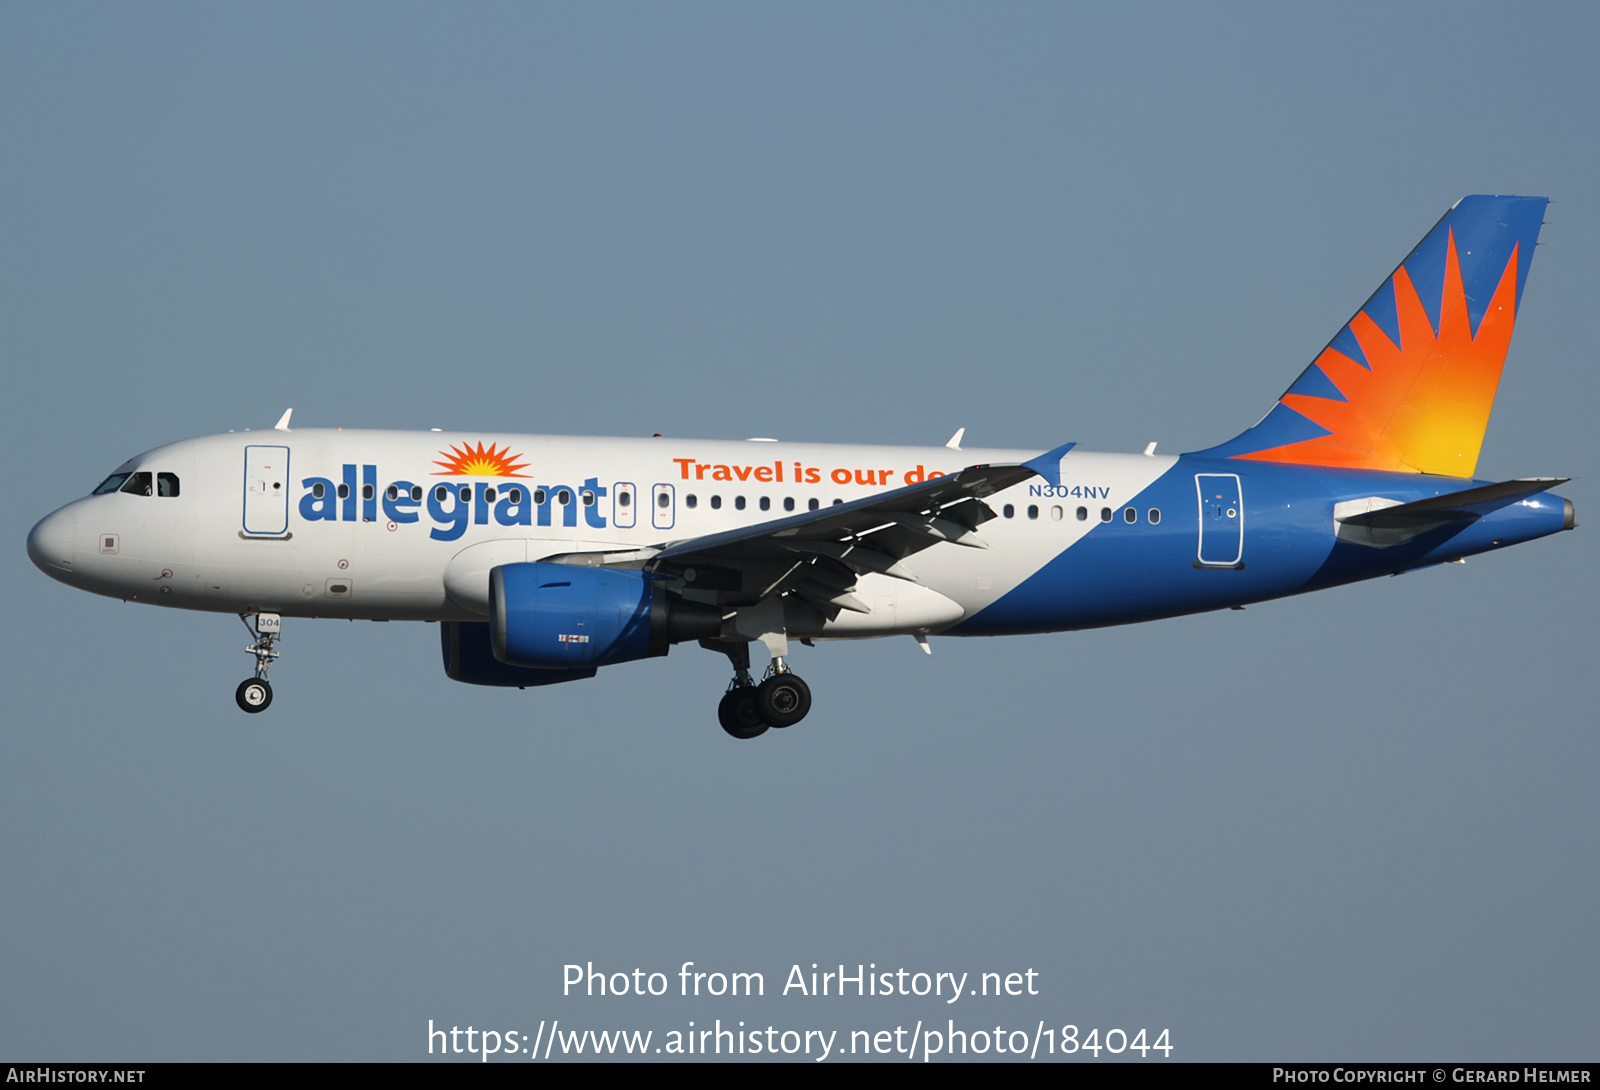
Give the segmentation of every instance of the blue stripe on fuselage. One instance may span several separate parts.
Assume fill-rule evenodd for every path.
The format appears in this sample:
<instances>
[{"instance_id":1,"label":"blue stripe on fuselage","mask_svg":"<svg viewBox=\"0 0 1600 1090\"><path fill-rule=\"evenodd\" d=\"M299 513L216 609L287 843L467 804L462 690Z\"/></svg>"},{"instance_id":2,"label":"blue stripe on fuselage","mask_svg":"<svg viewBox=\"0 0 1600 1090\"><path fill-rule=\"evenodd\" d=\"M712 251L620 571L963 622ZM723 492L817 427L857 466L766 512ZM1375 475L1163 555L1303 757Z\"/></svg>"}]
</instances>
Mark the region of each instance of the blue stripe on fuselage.
<instances>
[{"instance_id":1,"label":"blue stripe on fuselage","mask_svg":"<svg viewBox=\"0 0 1600 1090\"><path fill-rule=\"evenodd\" d=\"M1112 522L1100 524L1007 594L946 632L950 635L993 635L1101 627L1224 608L1408 570L1551 534L1563 528L1563 501L1548 494L1498 510L1480 520L1441 527L1384 549L1339 540L1332 511L1338 502L1376 496L1406 502L1489 482L1432 476L1327 469L1185 456L1140 494L1117 508ZM1195 477L1199 474L1238 475L1245 521L1242 568L1197 568L1200 516ZM1126 507L1136 508L1139 521L1129 524L1122 519ZM1150 508L1162 511L1160 524L1148 522Z\"/></svg>"}]
</instances>

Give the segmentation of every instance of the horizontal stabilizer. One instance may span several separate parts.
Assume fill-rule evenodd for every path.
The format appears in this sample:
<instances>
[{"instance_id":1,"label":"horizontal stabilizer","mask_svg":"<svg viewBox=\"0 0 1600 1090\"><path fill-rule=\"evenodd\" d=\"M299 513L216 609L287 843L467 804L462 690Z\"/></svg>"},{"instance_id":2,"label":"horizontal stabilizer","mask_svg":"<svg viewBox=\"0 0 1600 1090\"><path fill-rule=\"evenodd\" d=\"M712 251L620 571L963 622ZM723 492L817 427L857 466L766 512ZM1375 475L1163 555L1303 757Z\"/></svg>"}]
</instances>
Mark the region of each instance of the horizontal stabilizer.
<instances>
[{"instance_id":1,"label":"horizontal stabilizer","mask_svg":"<svg viewBox=\"0 0 1600 1090\"><path fill-rule=\"evenodd\" d=\"M1474 520L1520 500L1565 483L1570 478L1523 478L1472 488L1415 501L1344 516L1336 516L1342 525L1389 530L1421 531L1451 522Z\"/></svg>"}]
</instances>

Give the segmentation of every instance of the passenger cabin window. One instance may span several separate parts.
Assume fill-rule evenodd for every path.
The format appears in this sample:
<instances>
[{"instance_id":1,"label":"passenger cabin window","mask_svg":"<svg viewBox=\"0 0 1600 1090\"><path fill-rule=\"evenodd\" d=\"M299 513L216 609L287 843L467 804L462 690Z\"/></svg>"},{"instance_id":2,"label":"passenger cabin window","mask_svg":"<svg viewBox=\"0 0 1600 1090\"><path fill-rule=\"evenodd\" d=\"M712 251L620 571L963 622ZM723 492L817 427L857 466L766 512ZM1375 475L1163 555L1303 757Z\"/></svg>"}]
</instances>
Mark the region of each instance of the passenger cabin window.
<instances>
[{"instance_id":1,"label":"passenger cabin window","mask_svg":"<svg viewBox=\"0 0 1600 1090\"><path fill-rule=\"evenodd\" d=\"M1014 505L1010 504L1006 504L1003 508L1003 517L1009 519L1014 517L1015 513Z\"/></svg>"},{"instance_id":2,"label":"passenger cabin window","mask_svg":"<svg viewBox=\"0 0 1600 1090\"><path fill-rule=\"evenodd\" d=\"M1112 510L1108 507L1101 509L1100 518L1101 522L1106 523L1111 522L1113 517Z\"/></svg>"},{"instance_id":3,"label":"passenger cabin window","mask_svg":"<svg viewBox=\"0 0 1600 1090\"><path fill-rule=\"evenodd\" d=\"M791 497L785 497L783 503L785 511L793 511L795 508L795 500Z\"/></svg>"},{"instance_id":4,"label":"passenger cabin window","mask_svg":"<svg viewBox=\"0 0 1600 1090\"><path fill-rule=\"evenodd\" d=\"M627 508L631 506L631 492L627 491L620 491L617 496L619 506L623 508Z\"/></svg>"},{"instance_id":5,"label":"passenger cabin window","mask_svg":"<svg viewBox=\"0 0 1600 1090\"><path fill-rule=\"evenodd\" d=\"M1076 517L1078 521L1085 521L1088 517L1088 511L1086 507L1080 506L1076 510Z\"/></svg>"},{"instance_id":6,"label":"passenger cabin window","mask_svg":"<svg viewBox=\"0 0 1600 1090\"><path fill-rule=\"evenodd\" d=\"M715 510L721 508L722 503L720 495L713 495L710 500L710 506Z\"/></svg>"},{"instance_id":7,"label":"passenger cabin window","mask_svg":"<svg viewBox=\"0 0 1600 1090\"><path fill-rule=\"evenodd\" d=\"M658 508L665 509L669 507L671 503L671 497L670 493L663 491L657 495L656 501Z\"/></svg>"},{"instance_id":8,"label":"passenger cabin window","mask_svg":"<svg viewBox=\"0 0 1600 1090\"><path fill-rule=\"evenodd\" d=\"M507 495L511 504L520 506L523 502L523 490L519 487L513 487L508 490Z\"/></svg>"},{"instance_id":9,"label":"passenger cabin window","mask_svg":"<svg viewBox=\"0 0 1600 1090\"><path fill-rule=\"evenodd\" d=\"M324 498L326 491L325 485L320 481L313 484L311 492L314 498L319 499Z\"/></svg>"},{"instance_id":10,"label":"passenger cabin window","mask_svg":"<svg viewBox=\"0 0 1600 1090\"><path fill-rule=\"evenodd\" d=\"M820 501L816 498L811 498L808 502L808 510L815 511L819 509Z\"/></svg>"},{"instance_id":11,"label":"passenger cabin window","mask_svg":"<svg viewBox=\"0 0 1600 1090\"><path fill-rule=\"evenodd\" d=\"M770 509L771 503L770 498L766 496L761 496L759 502L760 510L766 511Z\"/></svg>"},{"instance_id":12,"label":"passenger cabin window","mask_svg":"<svg viewBox=\"0 0 1600 1090\"><path fill-rule=\"evenodd\" d=\"M138 472L131 475L120 489L121 492L135 495L148 496L152 495L152 475L147 472Z\"/></svg>"},{"instance_id":13,"label":"passenger cabin window","mask_svg":"<svg viewBox=\"0 0 1600 1090\"><path fill-rule=\"evenodd\" d=\"M1161 511L1157 508L1150 508L1147 513L1147 517L1150 524L1159 524L1161 520Z\"/></svg>"},{"instance_id":14,"label":"passenger cabin window","mask_svg":"<svg viewBox=\"0 0 1600 1090\"><path fill-rule=\"evenodd\" d=\"M686 497L686 504L688 508L692 509L697 507L698 500L696 494L688 494Z\"/></svg>"},{"instance_id":15,"label":"passenger cabin window","mask_svg":"<svg viewBox=\"0 0 1600 1090\"><path fill-rule=\"evenodd\" d=\"M177 497L180 493L179 479L175 474L163 472L157 474L157 494L161 497Z\"/></svg>"},{"instance_id":16,"label":"passenger cabin window","mask_svg":"<svg viewBox=\"0 0 1600 1090\"><path fill-rule=\"evenodd\" d=\"M1135 508L1130 507L1124 510L1124 518L1126 523L1133 524L1137 522L1137 512Z\"/></svg>"},{"instance_id":17,"label":"passenger cabin window","mask_svg":"<svg viewBox=\"0 0 1600 1090\"><path fill-rule=\"evenodd\" d=\"M447 486L441 484L436 487L434 492L436 502L442 503L448 498L449 490Z\"/></svg>"},{"instance_id":18,"label":"passenger cabin window","mask_svg":"<svg viewBox=\"0 0 1600 1090\"><path fill-rule=\"evenodd\" d=\"M1039 517L1039 509L1037 505L1029 505L1027 512L1028 518L1033 521Z\"/></svg>"},{"instance_id":19,"label":"passenger cabin window","mask_svg":"<svg viewBox=\"0 0 1600 1090\"><path fill-rule=\"evenodd\" d=\"M398 499L398 489L396 485L392 484L386 488L386 498L391 501Z\"/></svg>"},{"instance_id":20,"label":"passenger cabin window","mask_svg":"<svg viewBox=\"0 0 1600 1090\"><path fill-rule=\"evenodd\" d=\"M738 510L744 510L746 507L746 499L742 496L737 496L735 499L735 508Z\"/></svg>"},{"instance_id":21,"label":"passenger cabin window","mask_svg":"<svg viewBox=\"0 0 1600 1090\"><path fill-rule=\"evenodd\" d=\"M99 495L117 492L130 475L126 473L114 473L107 478L93 490L92 495Z\"/></svg>"},{"instance_id":22,"label":"passenger cabin window","mask_svg":"<svg viewBox=\"0 0 1600 1090\"><path fill-rule=\"evenodd\" d=\"M368 483L362 486L362 498L365 500L373 500L375 493L373 484Z\"/></svg>"},{"instance_id":23,"label":"passenger cabin window","mask_svg":"<svg viewBox=\"0 0 1600 1090\"><path fill-rule=\"evenodd\" d=\"M338 498L343 499L348 498L350 493L349 485L345 483L340 483L336 490Z\"/></svg>"},{"instance_id":24,"label":"passenger cabin window","mask_svg":"<svg viewBox=\"0 0 1600 1090\"><path fill-rule=\"evenodd\" d=\"M413 501L417 502L421 502L423 495L423 488L419 485L413 485L410 490L410 494Z\"/></svg>"},{"instance_id":25,"label":"passenger cabin window","mask_svg":"<svg viewBox=\"0 0 1600 1090\"><path fill-rule=\"evenodd\" d=\"M472 494L472 489L470 485L462 485L459 489L459 498L462 503L470 502ZM341 498L345 494L341 491ZM340 485L342 490L344 486Z\"/></svg>"}]
</instances>

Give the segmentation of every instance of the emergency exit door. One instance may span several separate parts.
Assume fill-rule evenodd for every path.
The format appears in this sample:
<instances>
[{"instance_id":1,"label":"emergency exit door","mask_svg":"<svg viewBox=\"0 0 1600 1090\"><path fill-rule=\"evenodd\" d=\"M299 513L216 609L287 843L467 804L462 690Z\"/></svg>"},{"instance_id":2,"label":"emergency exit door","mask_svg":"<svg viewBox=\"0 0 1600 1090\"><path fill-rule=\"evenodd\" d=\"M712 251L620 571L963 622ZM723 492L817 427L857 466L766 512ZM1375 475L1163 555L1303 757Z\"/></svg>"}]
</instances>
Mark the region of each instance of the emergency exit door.
<instances>
[{"instance_id":1,"label":"emergency exit door","mask_svg":"<svg viewBox=\"0 0 1600 1090\"><path fill-rule=\"evenodd\" d=\"M673 484L657 483L652 487L652 527L659 530L672 529L675 523L675 492Z\"/></svg>"},{"instance_id":2,"label":"emergency exit door","mask_svg":"<svg viewBox=\"0 0 1600 1090\"><path fill-rule=\"evenodd\" d=\"M613 527L621 529L633 528L636 518L635 490L634 485L628 482L615 482L612 488L612 498L613 502L612 521Z\"/></svg>"}]
</instances>

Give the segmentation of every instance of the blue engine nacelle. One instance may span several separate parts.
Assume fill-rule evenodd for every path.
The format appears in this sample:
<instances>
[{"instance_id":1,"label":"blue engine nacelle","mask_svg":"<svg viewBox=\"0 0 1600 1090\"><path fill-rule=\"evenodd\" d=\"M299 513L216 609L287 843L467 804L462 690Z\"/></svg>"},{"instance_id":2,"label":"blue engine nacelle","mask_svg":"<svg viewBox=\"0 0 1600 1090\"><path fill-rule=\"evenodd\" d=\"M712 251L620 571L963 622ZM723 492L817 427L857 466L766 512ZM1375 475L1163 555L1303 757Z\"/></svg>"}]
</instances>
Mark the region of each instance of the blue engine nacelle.
<instances>
[{"instance_id":1,"label":"blue engine nacelle","mask_svg":"<svg viewBox=\"0 0 1600 1090\"><path fill-rule=\"evenodd\" d=\"M525 688L593 677L596 672L594 668L553 670L532 669L509 665L499 661L493 656L489 624L485 622L441 622L440 627L442 653L447 676L456 681L476 685Z\"/></svg>"},{"instance_id":2,"label":"blue engine nacelle","mask_svg":"<svg viewBox=\"0 0 1600 1090\"><path fill-rule=\"evenodd\" d=\"M585 669L666 654L671 642L718 637L721 630L721 609L671 596L661 581L639 571L534 562L501 565L490 572L491 638L494 657L509 666L551 670Z\"/></svg>"}]
</instances>

